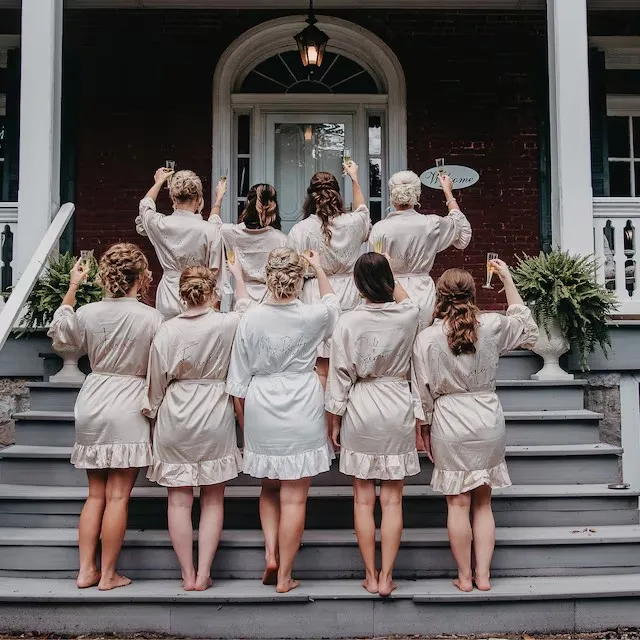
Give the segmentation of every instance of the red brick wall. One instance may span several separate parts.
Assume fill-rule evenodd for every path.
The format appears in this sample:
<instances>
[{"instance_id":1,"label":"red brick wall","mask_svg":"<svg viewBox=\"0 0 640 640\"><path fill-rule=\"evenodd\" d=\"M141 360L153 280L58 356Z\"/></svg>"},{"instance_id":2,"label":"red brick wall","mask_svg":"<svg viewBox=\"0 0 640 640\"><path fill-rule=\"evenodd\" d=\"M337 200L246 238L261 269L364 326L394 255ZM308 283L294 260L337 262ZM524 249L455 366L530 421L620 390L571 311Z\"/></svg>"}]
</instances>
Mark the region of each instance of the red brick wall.
<instances>
[{"instance_id":1,"label":"red brick wall","mask_svg":"<svg viewBox=\"0 0 640 640\"><path fill-rule=\"evenodd\" d=\"M383 38L396 53L405 71L408 95L408 166L419 173L433 164L436 157L475 168L482 176L478 185L460 194L460 204L469 217L475 232L472 244L463 254L454 250L444 253L436 266L437 274L445 267L464 265L482 279L486 251L496 251L508 261L517 253L539 251L538 110L544 103L540 73L544 71L544 13L506 13L411 11L352 11L331 13L360 24ZM75 248L103 248L118 240L139 241L133 226L138 201L150 184L154 170L167 159L176 159L182 167L189 166L203 177L208 194L211 165L211 103L213 71L222 51L243 31L281 13L253 11L70 11L65 14L65 57L72 64L77 107L76 138L77 168ZM421 204L425 211L444 212L440 193L425 190ZM482 292L481 304L493 307L499 298ZM168 211L168 199L162 194L160 207Z\"/></svg>"}]
</instances>

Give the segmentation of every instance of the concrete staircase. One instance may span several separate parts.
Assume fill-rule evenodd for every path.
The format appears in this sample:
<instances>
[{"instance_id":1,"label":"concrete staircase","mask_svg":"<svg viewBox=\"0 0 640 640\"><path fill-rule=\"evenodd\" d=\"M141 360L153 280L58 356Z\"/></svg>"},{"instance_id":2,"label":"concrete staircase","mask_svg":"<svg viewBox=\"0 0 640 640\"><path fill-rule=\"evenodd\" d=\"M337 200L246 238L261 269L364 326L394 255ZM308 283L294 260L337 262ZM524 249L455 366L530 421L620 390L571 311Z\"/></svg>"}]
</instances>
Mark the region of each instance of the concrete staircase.
<instances>
[{"instance_id":1,"label":"concrete staircase","mask_svg":"<svg viewBox=\"0 0 640 640\"><path fill-rule=\"evenodd\" d=\"M395 573L401 587L387 601L369 595L358 585L363 571L354 534L350 481L336 469L315 479L309 501L306 531L295 574L304 581L300 589L282 596L261 585L263 551L257 511L258 483L244 475L227 488L225 532L214 565L214 588L202 594L186 594L180 590L178 568L166 529L166 490L148 483L141 472L133 494L128 530L121 559L121 570L137 581L130 587L108 593L76 590L72 579L77 571L76 524L86 493L85 475L68 464L73 437L73 404L79 387L32 383L30 411L16 415L16 445L0 452L0 631L67 633L144 631L194 637L269 638L359 637L390 634L487 633L580 631L640 625L640 530L637 492L607 488L618 479L621 449L599 443L599 415L585 410L583 382L545 383L528 379L539 365L535 355L516 351L501 360L499 392L507 417L508 461L514 487L496 492L494 506L498 531L491 593L459 594L448 581L455 568L447 543L444 500L428 488L432 465L423 457L421 474L410 480L405 492L405 534Z\"/></svg>"}]
</instances>

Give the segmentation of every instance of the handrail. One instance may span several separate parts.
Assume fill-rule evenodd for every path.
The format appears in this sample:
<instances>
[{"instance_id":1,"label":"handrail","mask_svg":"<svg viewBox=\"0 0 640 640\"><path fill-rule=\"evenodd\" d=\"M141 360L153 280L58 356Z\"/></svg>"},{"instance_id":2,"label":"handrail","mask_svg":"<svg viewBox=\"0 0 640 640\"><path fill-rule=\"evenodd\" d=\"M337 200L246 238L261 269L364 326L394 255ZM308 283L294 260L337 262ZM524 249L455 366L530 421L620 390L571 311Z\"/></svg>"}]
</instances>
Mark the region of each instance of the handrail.
<instances>
[{"instance_id":1,"label":"handrail","mask_svg":"<svg viewBox=\"0 0 640 640\"><path fill-rule=\"evenodd\" d=\"M46 264L47 260L51 254L74 213L75 206L72 202L62 205L45 234L22 275L10 295L0 314L0 351L4 346L6 341L21 313L22 309Z\"/></svg>"}]
</instances>

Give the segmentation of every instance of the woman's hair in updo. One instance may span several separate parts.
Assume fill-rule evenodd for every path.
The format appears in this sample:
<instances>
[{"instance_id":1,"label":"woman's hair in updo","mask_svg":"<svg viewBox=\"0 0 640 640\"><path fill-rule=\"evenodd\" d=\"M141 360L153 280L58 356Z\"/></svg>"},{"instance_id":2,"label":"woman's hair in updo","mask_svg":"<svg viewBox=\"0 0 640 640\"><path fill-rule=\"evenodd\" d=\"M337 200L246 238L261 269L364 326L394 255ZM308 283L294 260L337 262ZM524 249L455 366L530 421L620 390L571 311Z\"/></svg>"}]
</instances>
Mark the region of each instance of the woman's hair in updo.
<instances>
[{"instance_id":1,"label":"woman's hair in updo","mask_svg":"<svg viewBox=\"0 0 640 640\"><path fill-rule=\"evenodd\" d=\"M101 257L99 263L98 277L108 297L116 298L123 297L128 293L137 281L139 281L139 292L142 297L146 293L152 280L147 258L137 245L130 243L118 243L109 247Z\"/></svg>"},{"instance_id":2,"label":"woman's hair in updo","mask_svg":"<svg viewBox=\"0 0 640 640\"><path fill-rule=\"evenodd\" d=\"M209 268L202 266L195 266L184 269L180 276L179 287L179 294L181 299L190 307L202 306L213 299L217 282L216 274Z\"/></svg>"},{"instance_id":3,"label":"woman's hair in updo","mask_svg":"<svg viewBox=\"0 0 640 640\"><path fill-rule=\"evenodd\" d=\"M392 302L394 299L393 295L395 284L393 273L386 257L378 253L370 252L360 256L356 262L354 269L354 279L357 289L364 298L370 302L375 303L379 303Z\"/></svg>"},{"instance_id":4,"label":"woman's hair in updo","mask_svg":"<svg viewBox=\"0 0 640 640\"><path fill-rule=\"evenodd\" d=\"M394 174L389 181L389 188L390 200L395 206L404 207L414 207L419 201L421 193L421 182L419 176L415 173L411 171L401 171Z\"/></svg>"},{"instance_id":5,"label":"woman's hair in updo","mask_svg":"<svg viewBox=\"0 0 640 640\"><path fill-rule=\"evenodd\" d=\"M199 199L203 200L203 187L202 182L196 173L190 170L180 170L169 178L169 193L171 198L174 203L182 204L194 201Z\"/></svg>"},{"instance_id":6,"label":"woman's hair in updo","mask_svg":"<svg viewBox=\"0 0 640 640\"><path fill-rule=\"evenodd\" d=\"M331 219L344 213L345 209L344 203L336 177L329 173L320 171L312 177L307 191L307 195L303 207L303 216L305 219L312 215L317 215L320 220L325 241L329 245L332 233L329 224Z\"/></svg>"},{"instance_id":7,"label":"woman's hair in updo","mask_svg":"<svg viewBox=\"0 0 640 640\"><path fill-rule=\"evenodd\" d=\"M246 206L239 219L249 229L258 229L270 226L278 230L282 229L276 190L272 185L261 183L253 186L248 192L246 202Z\"/></svg>"},{"instance_id":8,"label":"woman's hair in updo","mask_svg":"<svg viewBox=\"0 0 640 640\"><path fill-rule=\"evenodd\" d=\"M479 310L475 304L476 294L475 283L472 276L469 272L459 269L449 269L442 274L436 283L436 303L434 317L445 320L448 331L447 337L449 347L455 355L475 353L476 347Z\"/></svg>"},{"instance_id":9,"label":"woman's hair in updo","mask_svg":"<svg viewBox=\"0 0 640 640\"><path fill-rule=\"evenodd\" d=\"M305 269L305 260L296 252L287 248L279 248L271 251L268 257L266 265L266 282L269 292L277 299L285 299L297 294L300 290Z\"/></svg>"}]
</instances>

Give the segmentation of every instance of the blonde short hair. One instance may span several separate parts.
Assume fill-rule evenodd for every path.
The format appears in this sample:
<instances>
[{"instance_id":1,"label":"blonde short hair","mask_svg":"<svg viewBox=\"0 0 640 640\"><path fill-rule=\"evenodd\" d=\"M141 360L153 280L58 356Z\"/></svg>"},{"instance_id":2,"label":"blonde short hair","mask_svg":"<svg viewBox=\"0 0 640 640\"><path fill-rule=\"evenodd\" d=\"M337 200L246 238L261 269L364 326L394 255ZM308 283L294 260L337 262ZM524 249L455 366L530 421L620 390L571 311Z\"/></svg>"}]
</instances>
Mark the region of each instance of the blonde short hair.
<instances>
[{"instance_id":1,"label":"blonde short hair","mask_svg":"<svg viewBox=\"0 0 640 640\"><path fill-rule=\"evenodd\" d=\"M181 274L179 284L179 294L181 299L190 307L202 306L214 298L217 279L216 274L210 269L204 266L187 267Z\"/></svg>"},{"instance_id":2,"label":"blonde short hair","mask_svg":"<svg viewBox=\"0 0 640 640\"><path fill-rule=\"evenodd\" d=\"M266 266L266 283L269 291L276 300L285 299L297 294L301 289L302 281L305 268L305 260L296 252L287 248L279 248L270 252Z\"/></svg>"},{"instance_id":3,"label":"blonde short hair","mask_svg":"<svg viewBox=\"0 0 640 640\"><path fill-rule=\"evenodd\" d=\"M173 202L181 203L185 203L203 199L203 187L202 182L196 173L190 170L180 170L170 177L169 190L170 196Z\"/></svg>"},{"instance_id":4,"label":"blonde short hair","mask_svg":"<svg viewBox=\"0 0 640 640\"><path fill-rule=\"evenodd\" d=\"M393 205L403 207L411 207L416 205L419 201L422 187L420 179L417 174L412 171L401 171L394 174L389 181L389 187L390 199Z\"/></svg>"}]
</instances>

